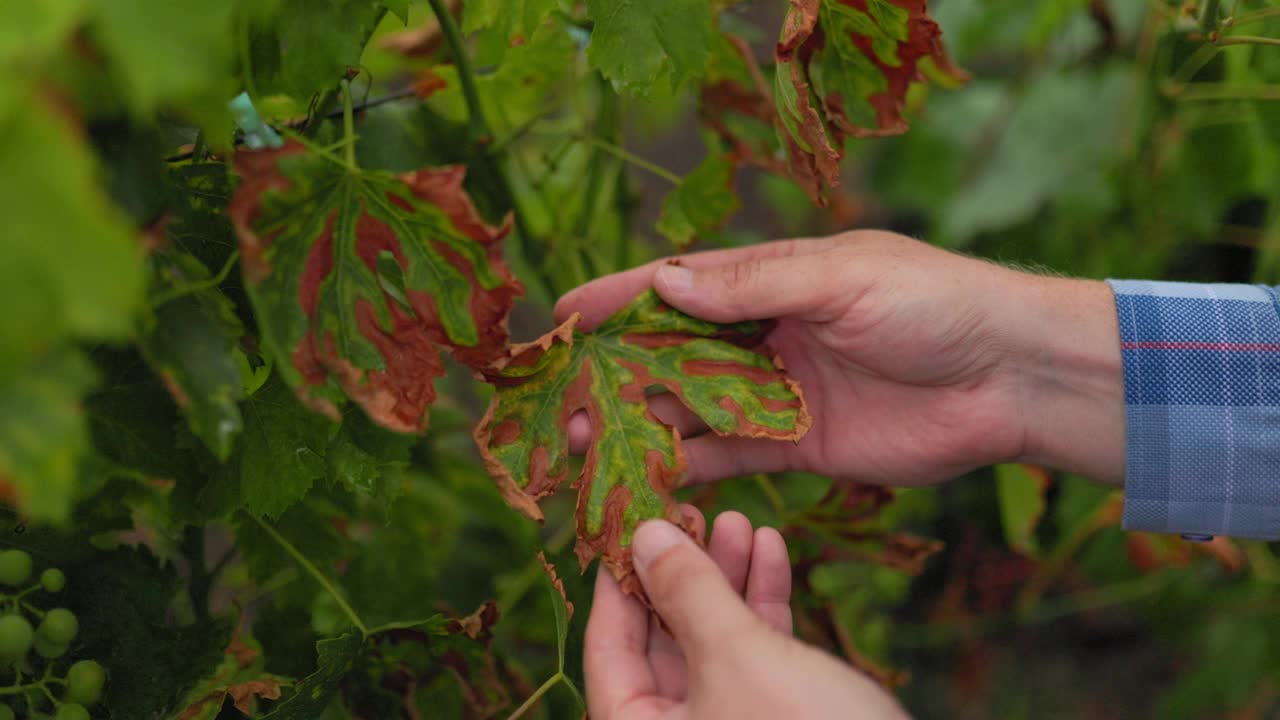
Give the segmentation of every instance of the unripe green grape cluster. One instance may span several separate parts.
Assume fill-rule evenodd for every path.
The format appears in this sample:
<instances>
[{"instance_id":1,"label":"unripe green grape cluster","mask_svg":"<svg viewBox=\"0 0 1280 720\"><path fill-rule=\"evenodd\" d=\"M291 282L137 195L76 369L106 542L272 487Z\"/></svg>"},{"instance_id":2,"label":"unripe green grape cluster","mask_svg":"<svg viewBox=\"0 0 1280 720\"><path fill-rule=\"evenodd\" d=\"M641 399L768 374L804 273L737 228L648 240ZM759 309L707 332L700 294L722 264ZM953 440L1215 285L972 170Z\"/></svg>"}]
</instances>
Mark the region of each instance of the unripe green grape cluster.
<instances>
[{"instance_id":1,"label":"unripe green grape cluster","mask_svg":"<svg viewBox=\"0 0 1280 720\"><path fill-rule=\"evenodd\" d=\"M10 685L29 688L31 692L0 699L0 720L15 720L14 703L25 703L28 717L55 720L90 720L88 707L100 702L106 680L105 668L93 660L82 659L71 664L63 677L56 676L50 667L68 654L79 632L79 620L71 610L61 607L43 610L32 602L61 592L66 586L66 575L57 568L45 568L33 583L33 561L30 554L20 549L0 550L0 685ZM64 690L51 715L35 712L36 705L60 688ZM34 668L38 665L45 668L39 675Z\"/></svg>"}]
</instances>

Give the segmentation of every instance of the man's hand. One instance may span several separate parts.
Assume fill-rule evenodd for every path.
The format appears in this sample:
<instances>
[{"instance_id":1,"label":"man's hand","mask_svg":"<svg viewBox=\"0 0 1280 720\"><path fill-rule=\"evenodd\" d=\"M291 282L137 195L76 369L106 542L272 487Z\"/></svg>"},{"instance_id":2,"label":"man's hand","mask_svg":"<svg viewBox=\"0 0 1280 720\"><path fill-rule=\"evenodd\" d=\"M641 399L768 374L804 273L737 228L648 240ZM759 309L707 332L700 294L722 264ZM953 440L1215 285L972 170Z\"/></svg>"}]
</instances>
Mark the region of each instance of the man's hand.
<instances>
[{"instance_id":1,"label":"man's hand","mask_svg":"<svg viewBox=\"0 0 1280 720\"><path fill-rule=\"evenodd\" d=\"M808 470L860 481L900 485L936 483L988 464L1015 461L1038 463L1119 483L1124 459L1123 383L1114 304L1109 287L1099 282L1037 276L954 254L886 232L860 231L822 239L786 241L682 256L677 266L661 261L592 282L567 294L555 307L558 320L582 312L584 329L593 327L651 284L672 306L695 316L718 322L777 318L767 343L801 384L814 419L813 431L797 444L701 434L707 429L669 398L655 403L655 412L692 438L686 445L690 482L703 482L755 472Z\"/></svg>"},{"instance_id":2,"label":"man's hand","mask_svg":"<svg viewBox=\"0 0 1280 720\"><path fill-rule=\"evenodd\" d=\"M790 567L784 540L774 529L762 528L753 533L749 520L739 513L725 513L717 518L706 554L678 528L662 521L648 521L635 532L632 548L637 572L654 607L670 629L669 635L634 597L624 595L607 570L598 573L593 607L586 631L584 658L589 715L593 720L730 719L738 720L791 718L895 720L906 717L893 698L867 678L828 655L791 638Z\"/></svg>"}]
</instances>

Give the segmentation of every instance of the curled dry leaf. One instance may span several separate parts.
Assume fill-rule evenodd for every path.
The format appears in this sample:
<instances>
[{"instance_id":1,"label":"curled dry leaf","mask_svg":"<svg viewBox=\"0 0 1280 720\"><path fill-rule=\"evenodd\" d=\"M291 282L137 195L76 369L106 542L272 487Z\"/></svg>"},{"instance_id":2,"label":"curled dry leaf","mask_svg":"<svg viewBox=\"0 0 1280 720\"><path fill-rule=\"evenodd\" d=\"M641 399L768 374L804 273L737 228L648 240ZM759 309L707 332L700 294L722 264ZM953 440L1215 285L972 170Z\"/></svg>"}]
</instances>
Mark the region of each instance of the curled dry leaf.
<instances>
[{"instance_id":1,"label":"curled dry leaf","mask_svg":"<svg viewBox=\"0 0 1280 720\"><path fill-rule=\"evenodd\" d=\"M804 436L812 422L797 384L786 376L778 362L750 348L764 329L757 323L719 325L695 319L666 305L650 290L588 334L576 330L577 315L538 341L513 347L507 358L482 374L497 390L475 434L483 459L508 504L537 520L543 519L537 502L557 490L570 476L568 422L579 411L586 413L591 429L591 442L574 488L578 489L576 554L583 569L598 553L626 591L642 596L638 580L634 577L629 547L634 529L645 519L664 518L689 530L690 526L670 497L687 467L677 430L661 422L649 409L646 390L658 386L671 393L718 434L792 441Z\"/></svg>"},{"instance_id":2,"label":"curled dry leaf","mask_svg":"<svg viewBox=\"0 0 1280 720\"><path fill-rule=\"evenodd\" d=\"M902 134L908 127L904 114L907 92L911 84L929 78L943 84L965 83L969 75L952 63L942 45L940 28L928 15L927 0L791 0L775 50L776 63L775 87L781 131L786 137L792 175L811 192L816 188L815 177L833 187L839 185L839 166L845 138Z\"/></svg>"},{"instance_id":3,"label":"curled dry leaf","mask_svg":"<svg viewBox=\"0 0 1280 720\"><path fill-rule=\"evenodd\" d=\"M566 613L566 621L572 618L574 611L574 604L568 600L563 581L559 578L555 567L547 559L544 552L539 551L537 556L544 571L548 577L551 584L563 601Z\"/></svg>"},{"instance_id":4,"label":"curled dry leaf","mask_svg":"<svg viewBox=\"0 0 1280 720\"><path fill-rule=\"evenodd\" d=\"M228 209L240 241L244 274L265 344L277 360L277 368L309 406L337 418L337 402L345 392L378 424L402 432L420 431L427 425L427 409L437 396L432 382L445 372L440 353L446 348L461 363L477 368L501 356L508 342L507 318L514 301L524 290L502 261L499 244L511 222L493 228L483 220L463 188L464 166L450 166L399 174L352 169L292 142L280 150L238 153L235 168L244 179Z\"/></svg>"},{"instance_id":5,"label":"curled dry leaf","mask_svg":"<svg viewBox=\"0 0 1280 720\"><path fill-rule=\"evenodd\" d=\"M473 640L487 643L492 637L491 629L497 622L500 616L499 610L496 603L492 601L486 601L470 615L450 621L445 630L452 634L461 634Z\"/></svg>"}]
</instances>

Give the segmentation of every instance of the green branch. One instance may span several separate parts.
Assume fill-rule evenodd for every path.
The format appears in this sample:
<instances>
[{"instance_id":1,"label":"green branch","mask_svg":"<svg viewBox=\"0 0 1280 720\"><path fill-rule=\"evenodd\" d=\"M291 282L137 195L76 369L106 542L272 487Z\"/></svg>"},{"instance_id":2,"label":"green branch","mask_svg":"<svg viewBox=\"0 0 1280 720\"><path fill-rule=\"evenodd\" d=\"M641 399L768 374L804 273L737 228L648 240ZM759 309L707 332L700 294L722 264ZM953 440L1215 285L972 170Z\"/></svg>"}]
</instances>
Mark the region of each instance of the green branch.
<instances>
[{"instance_id":1,"label":"green branch","mask_svg":"<svg viewBox=\"0 0 1280 720\"><path fill-rule=\"evenodd\" d=\"M1274 18L1280 18L1280 8L1267 8L1244 14L1238 17L1231 17L1224 20L1222 24L1223 28L1237 27Z\"/></svg>"},{"instance_id":2,"label":"green branch","mask_svg":"<svg viewBox=\"0 0 1280 720\"><path fill-rule=\"evenodd\" d=\"M1221 46L1231 45L1280 45L1280 38L1276 38L1260 36L1238 35L1221 37L1215 42Z\"/></svg>"},{"instance_id":3,"label":"green branch","mask_svg":"<svg viewBox=\"0 0 1280 720\"><path fill-rule=\"evenodd\" d=\"M443 0L428 0L431 7L440 25L445 42L449 46L459 77L464 97L470 116L470 128L474 138L487 142L490 138L491 130L484 112L474 74L460 31L457 25Z\"/></svg>"},{"instance_id":4,"label":"green branch","mask_svg":"<svg viewBox=\"0 0 1280 720\"><path fill-rule=\"evenodd\" d=\"M1205 0L1201 17L1200 22L1201 29L1204 33L1208 34L1218 26L1218 20L1220 8L1220 0Z\"/></svg>"},{"instance_id":5,"label":"green branch","mask_svg":"<svg viewBox=\"0 0 1280 720\"><path fill-rule=\"evenodd\" d=\"M360 630L363 635L369 635L369 629L332 582L293 545L272 527L256 515L246 513L270 536L329 594L333 597L343 612L347 616L354 626Z\"/></svg>"}]
</instances>

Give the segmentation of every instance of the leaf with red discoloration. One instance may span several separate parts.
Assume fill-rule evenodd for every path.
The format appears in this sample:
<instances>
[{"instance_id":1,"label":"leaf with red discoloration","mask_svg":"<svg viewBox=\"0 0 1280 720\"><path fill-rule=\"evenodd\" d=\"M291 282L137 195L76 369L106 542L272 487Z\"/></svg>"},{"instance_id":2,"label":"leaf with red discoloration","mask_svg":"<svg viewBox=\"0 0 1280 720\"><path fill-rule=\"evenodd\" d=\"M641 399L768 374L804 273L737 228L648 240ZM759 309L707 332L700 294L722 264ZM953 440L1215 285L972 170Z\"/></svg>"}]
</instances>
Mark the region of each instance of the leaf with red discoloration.
<instances>
[{"instance_id":1,"label":"leaf with red discoloration","mask_svg":"<svg viewBox=\"0 0 1280 720\"><path fill-rule=\"evenodd\" d=\"M412 432L426 428L428 408L436 397L433 380L445 373L440 353L447 348L458 361L476 368L500 356L508 343L507 318L514 300L523 290L502 261L498 242L510 228L486 225L462 187L465 167L452 166L400 174L350 169L292 143L279 150L239 153L235 163L244 180L229 208L240 241L244 271L264 343L277 360L276 366L306 404L335 418L342 393L359 403L371 419L395 431Z\"/></svg>"},{"instance_id":2,"label":"leaf with red discoloration","mask_svg":"<svg viewBox=\"0 0 1280 720\"><path fill-rule=\"evenodd\" d=\"M839 184L839 166L845 138L899 135L909 128L903 115L908 87L926 78L948 85L966 82L968 75L951 62L942 46L940 28L928 15L927 0L792 0L775 51L777 64L775 82L781 132L788 143L792 173L803 186L814 187L807 181L817 177L834 187Z\"/></svg>"},{"instance_id":3,"label":"leaf with red discoloration","mask_svg":"<svg viewBox=\"0 0 1280 720\"><path fill-rule=\"evenodd\" d=\"M485 378L498 388L488 412L476 430L476 439L487 466L508 504L541 521L538 501L554 492L569 476L568 421L574 413L584 410L592 427L592 442L577 482L577 555L583 568L598 554L628 592L641 594L633 573L629 547L633 530L645 519L664 518L690 529L670 496L687 466L676 430L658 420L648 409L646 390L657 385L672 393L718 434L795 441L804 435L812 421L797 385L784 374L778 362L746 347L759 338L762 328L756 323L721 325L698 320L668 307L650 290L588 334L576 330L577 316L536 342L513 347L507 359L485 372Z\"/></svg>"}]
</instances>

